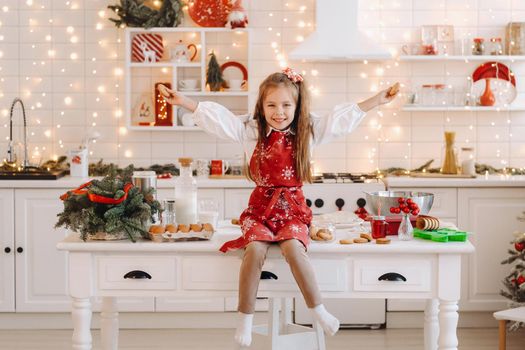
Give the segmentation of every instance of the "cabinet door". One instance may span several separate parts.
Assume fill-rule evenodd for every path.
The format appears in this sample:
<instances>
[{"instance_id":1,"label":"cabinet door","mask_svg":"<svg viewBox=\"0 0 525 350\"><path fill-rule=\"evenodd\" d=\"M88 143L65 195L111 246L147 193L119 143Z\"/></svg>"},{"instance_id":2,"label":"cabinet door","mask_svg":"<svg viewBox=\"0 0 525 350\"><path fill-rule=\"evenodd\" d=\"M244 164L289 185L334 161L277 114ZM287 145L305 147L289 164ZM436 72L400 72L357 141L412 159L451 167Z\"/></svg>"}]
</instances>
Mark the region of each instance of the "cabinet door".
<instances>
[{"instance_id":1,"label":"cabinet door","mask_svg":"<svg viewBox=\"0 0 525 350\"><path fill-rule=\"evenodd\" d=\"M474 188L472 189L459 189L459 198L458 223L459 227L473 233L469 238L476 249L474 253L463 257L463 282L460 309L470 311L495 311L508 307L508 300L498 294L503 287L502 279L511 272L511 265L502 265L501 261L508 257L507 250L512 247L509 243L514 239L513 232L518 231L525 232L525 223L517 220L517 216L525 210L525 188Z\"/></svg>"},{"instance_id":2,"label":"cabinet door","mask_svg":"<svg viewBox=\"0 0 525 350\"><path fill-rule=\"evenodd\" d=\"M225 219L239 218L240 214L247 208L249 199L253 189L225 189L225 215Z\"/></svg>"},{"instance_id":3,"label":"cabinet door","mask_svg":"<svg viewBox=\"0 0 525 350\"><path fill-rule=\"evenodd\" d=\"M56 244L67 235L67 231L63 229L54 230L54 226L57 220L57 214L63 210L63 204L58 197L66 191L63 189L15 189L16 249L22 251L16 253L16 309L23 312L46 311L54 312L69 311L71 302L67 290L67 256L65 252L56 250Z\"/></svg>"},{"instance_id":4,"label":"cabinet door","mask_svg":"<svg viewBox=\"0 0 525 350\"><path fill-rule=\"evenodd\" d=\"M15 312L15 270L14 223L14 190L10 189L0 189L0 282L0 312Z\"/></svg>"}]
</instances>

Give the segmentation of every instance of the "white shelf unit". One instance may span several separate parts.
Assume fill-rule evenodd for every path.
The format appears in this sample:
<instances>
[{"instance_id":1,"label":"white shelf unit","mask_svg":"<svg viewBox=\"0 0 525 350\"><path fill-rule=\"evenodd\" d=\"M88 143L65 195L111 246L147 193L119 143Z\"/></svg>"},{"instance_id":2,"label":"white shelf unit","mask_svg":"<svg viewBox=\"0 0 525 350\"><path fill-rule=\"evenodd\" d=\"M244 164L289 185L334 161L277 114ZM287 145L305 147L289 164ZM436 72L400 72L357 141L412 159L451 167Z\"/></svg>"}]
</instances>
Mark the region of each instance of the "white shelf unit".
<instances>
[{"instance_id":1,"label":"white shelf unit","mask_svg":"<svg viewBox=\"0 0 525 350\"><path fill-rule=\"evenodd\" d=\"M516 56L508 55L449 55L451 56L443 55L401 55L396 58L400 61L463 61L467 62L472 61L508 61L512 62L517 61L525 61L525 55L514 55Z\"/></svg>"},{"instance_id":2,"label":"white shelf unit","mask_svg":"<svg viewBox=\"0 0 525 350\"><path fill-rule=\"evenodd\" d=\"M235 61L244 65L248 72L248 81L250 77L250 30L246 28L233 30L225 28L177 27L175 28L127 28L125 36L125 67L126 87L125 92L126 102L126 124L129 130L152 131L164 131L168 130L181 131L197 131L202 129L195 126L182 126L180 120L181 112L177 106L172 106L173 126L139 125L135 116L135 107L144 94L151 96L151 106L155 109L154 98L154 87L156 82L169 82L174 89L199 101L206 100L211 100L221 103L233 111L242 114L247 113L249 92L245 90L239 91L226 91L213 92L206 89L206 72L209 58L208 54L213 50L216 54L220 65L230 61ZM132 62L131 50L133 37L140 33L160 34L163 38L164 53L161 62ZM186 44L193 44L197 46L197 55L193 61L181 63L170 61L170 50L180 39ZM195 91L184 91L178 90L180 79L197 79L199 88ZM229 76L239 80L239 71L231 70L224 70L225 78Z\"/></svg>"}]
</instances>

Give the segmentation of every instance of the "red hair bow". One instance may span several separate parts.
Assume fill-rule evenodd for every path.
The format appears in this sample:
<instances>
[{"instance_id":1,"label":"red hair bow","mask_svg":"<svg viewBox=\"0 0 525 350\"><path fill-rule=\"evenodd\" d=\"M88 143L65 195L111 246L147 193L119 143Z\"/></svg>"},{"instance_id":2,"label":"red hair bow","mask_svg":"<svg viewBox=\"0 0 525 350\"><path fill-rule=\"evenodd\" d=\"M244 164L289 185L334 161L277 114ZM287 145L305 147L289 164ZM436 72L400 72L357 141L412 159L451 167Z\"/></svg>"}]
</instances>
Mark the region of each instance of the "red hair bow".
<instances>
[{"instance_id":1,"label":"red hair bow","mask_svg":"<svg viewBox=\"0 0 525 350\"><path fill-rule=\"evenodd\" d=\"M303 77L298 73L296 71L289 67L286 68L282 70L283 74L284 74L294 83L301 82L303 81Z\"/></svg>"}]
</instances>

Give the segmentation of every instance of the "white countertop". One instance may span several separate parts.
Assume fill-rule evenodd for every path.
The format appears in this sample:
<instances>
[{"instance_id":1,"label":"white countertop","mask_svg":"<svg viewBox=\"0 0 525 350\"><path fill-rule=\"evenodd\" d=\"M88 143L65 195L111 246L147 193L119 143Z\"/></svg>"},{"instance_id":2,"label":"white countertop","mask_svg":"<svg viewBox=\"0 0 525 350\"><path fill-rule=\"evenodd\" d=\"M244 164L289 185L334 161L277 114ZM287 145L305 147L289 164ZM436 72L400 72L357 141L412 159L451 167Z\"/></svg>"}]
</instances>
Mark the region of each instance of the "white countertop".
<instances>
[{"instance_id":1,"label":"white countertop","mask_svg":"<svg viewBox=\"0 0 525 350\"><path fill-rule=\"evenodd\" d=\"M217 255L222 255L219 249L224 242L239 237L241 233L239 227L221 222L221 226L209 241L194 241L158 243L147 240L139 240L135 243L127 240L115 241L88 241L84 242L80 239L78 234L71 234L56 245L59 250L76 251L125 252L144 251L167 252L183 252L192 253L217 251ZM416 238L409 241L401 241L395 236L389 236L391 243L386 245L376 244L372 242L360 244L341 245L337 239L331 242L318 242L312 241L309 247L309 254L322 253L407 253L411 254L428 253L470 253L474 251L473 245L469 242L455 242L439 243ZM280 251L275 247L269 255L280 255ZM235 254L240 255L240 251L226 253L228 255ZM346 239L347 234L342 233ZM360 236L356 232L355 237Z\"/></svg>"},{"instance_id":2,"label":"white countertop","mask_svg":"<svg viewBox=\"0 0 525 350\"><path fill-rule=\"evenodd\" d=\"M382 180L387 184L387 188L394 187L474 187L525 187L525 176L521 175L512 176L498 175L490 175L486 176L480 175L475 178L422 178L405 176L393 177L387 177Z\"/></svg>"},{"instance_id":3,"label":"white countertop","mask_svg":"<svg viewBox=\"0 0 525 350\"><path fill-rule=\"evenodd\" d=\"M389 177L382 179L389 187L525 187L525 176L516 176L491 175L487 176L479 176L476 178L417 178L405 176L395 177ZM0 180L0 188L48 188L73 189L93 178L75 178L67 176L56 180ZM197 184L199 188L254 188L254 183L244 179L197 179ZM157 182L157 188L174 188L175 183L175 179L159 179Z\"/></svg>"},{"instance_id":4,"label":"white countertop","mask_svg":"<svg viewBox=\"0 0 525 350\"><path fill-rule=\"evenodd\" d=\"M92 180L94 178L74 178L69 176L65 176L57 180L0 180L0 188L54 188L73 189L88 181ZM197 179L197 184L199 188L249 188L254 187L254 183L244 179ZM175 184L175 178L170 179L157 179L157 188L174 188Z\"/></svg>"}]
</instances>

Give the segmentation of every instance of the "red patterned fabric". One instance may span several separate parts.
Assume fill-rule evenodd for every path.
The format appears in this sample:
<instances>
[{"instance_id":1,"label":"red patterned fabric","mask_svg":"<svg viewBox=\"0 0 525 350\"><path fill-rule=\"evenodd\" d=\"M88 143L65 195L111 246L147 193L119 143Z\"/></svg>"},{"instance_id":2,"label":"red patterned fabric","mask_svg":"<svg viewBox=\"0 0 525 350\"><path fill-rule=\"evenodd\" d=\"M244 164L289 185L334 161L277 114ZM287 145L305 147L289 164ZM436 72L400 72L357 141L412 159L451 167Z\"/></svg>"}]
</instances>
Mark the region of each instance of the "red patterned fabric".
<instances>
[{"instance_id":1,"label":"red patterned fabric","mask_svg":"<svg viewBox=\"0 0 525 350\"><path fill-rule=\"evenodd\" d=\"M302 185L295 168L293 142L292 135L288 132L272 131L266 143L258 143L255 149L250 162L250 170L254 177L257 186L252 193L249 200L248 208L242 213L240 218L242 234L238 239L227 242L219 249L223 252L243 248L252 241L264 241L275 242L290 239L298 239L307 247L309 242L308 233L308 227L312 218L312 212L306 205L302 189ZM259 169L256 168L259 161Z\"/></svg>"},{"instance_id":2,"label":"red patterned fabric","mask_svg":"<svg viewBox=\"0 0 525 350\"><path fill-rule=\"evenodd\" d=\"M144 55L141 46L142 42L146 44L147 49L155 51L156 60L160 61L163 56L164 50L163 43L163 39L160 34L146 33L140 33L133 36L131 49L132 51L132 62L144 62Z\"/></svg>"}]
</instances>

